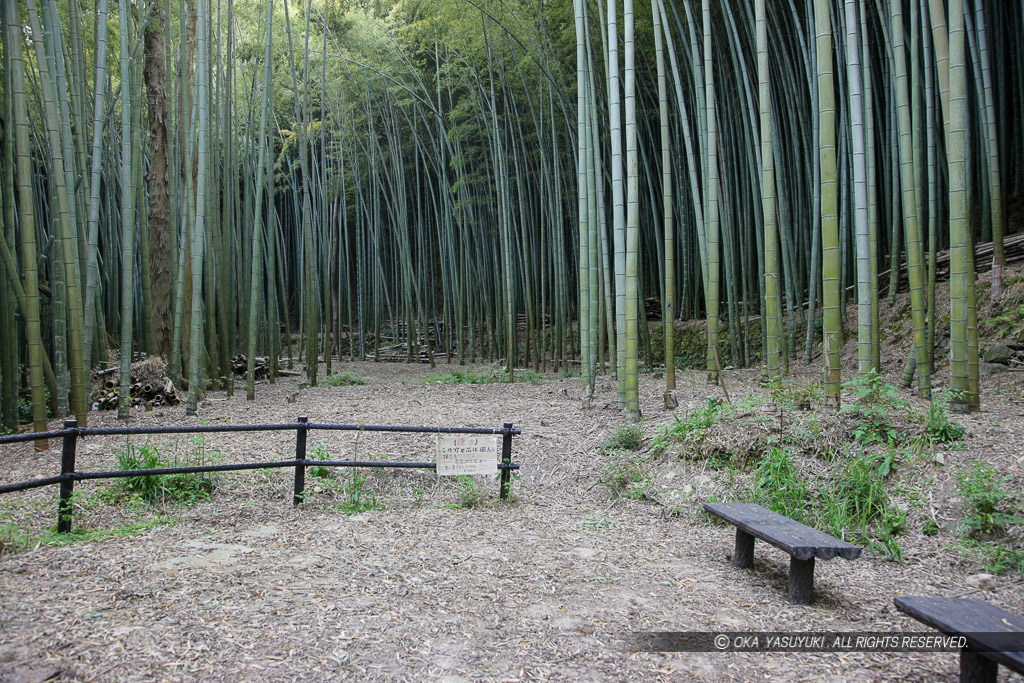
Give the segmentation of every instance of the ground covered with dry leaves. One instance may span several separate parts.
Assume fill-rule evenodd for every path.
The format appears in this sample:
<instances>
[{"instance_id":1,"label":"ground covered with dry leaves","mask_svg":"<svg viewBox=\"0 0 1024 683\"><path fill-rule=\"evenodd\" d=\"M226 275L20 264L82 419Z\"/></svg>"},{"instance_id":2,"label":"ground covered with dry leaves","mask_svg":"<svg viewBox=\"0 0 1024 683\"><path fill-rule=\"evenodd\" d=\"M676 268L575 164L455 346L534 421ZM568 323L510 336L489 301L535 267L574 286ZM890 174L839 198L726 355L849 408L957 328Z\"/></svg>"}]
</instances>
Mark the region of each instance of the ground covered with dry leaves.
<instances>
[{"instance_id":1,"label":"ground covered with dry leaves","mask_svg":"<svg viewBox=\"0 0 1024 683\"><path fill-rule=\"evenodd\" d=\"M600 445L624 424L610 380L602 378L594 407L581 409L579 378L550 377L534 384L422 384L427 375L451 368L354 362L343 368L366 379L364 385L303 388L295 377L259 386L257 402L213 392L196 418L184 418L184 406L133 412L133 424L244 424L291 421L304 414L313 422L497 427L509 420L524 432L514 440L514 460L522 464L511 503L500 503L493 481L440 480L429 471L395 470L308 478L310 496L301 508L293 508L290 469L218 475L211 499L192 505L145 503L125 495L118 482L79 483L74 517L79 540L65 545L53 542L56 490L49 487L0 499L0 655L0 680L370 680L947 680L956 680L958 655L893 653L791 654L637 653L624 650L623 639L635 631L926 631L893 609L894 595L972 596L1024 615L1024 586L1016 573L967 582L985 567L957 546L957 474L965 462L979 458L994 463L1020 494L1024 419L1019 373L986 379L983 412L958 419L970 432L964 443L904 467L895 486L908 511L900 563L878 548L868 548L858 561L818 562L813 606L791 606L786 599L788 555L759 543L753 572L731 567L733 529L711 523L699 510L704 499L740 499L747 473L742 467L715 469L676 443L659 455L645 454L673 416L662 407L663 379L655 373L641 377L643 447L650 479L640 495L615 497L605 483L620 455L603 453ZM295 453L293 432L151 438L149 446L178 461L196 457L230 462L288 459ZM432 436L313 432L308 447L344 459L431 459ZM786 430L789 412L773 409L754 369L723 372L736 415L765 413L764 430ZM59 452L36 455L27 444L0 448L3 484L59 472ZM702 372L680 372L678 416L687 416L721 391L705 384ZM93 438L81 443L80 469L115 468L124 438ZM91 413L91 426L116 425L113 413ZM930 519L940 528L934 537L919 533ZM808 456L797 469L818 467L822 459ZM919 411L926 404L905 395Z\"/></svg>"}]
</instances>

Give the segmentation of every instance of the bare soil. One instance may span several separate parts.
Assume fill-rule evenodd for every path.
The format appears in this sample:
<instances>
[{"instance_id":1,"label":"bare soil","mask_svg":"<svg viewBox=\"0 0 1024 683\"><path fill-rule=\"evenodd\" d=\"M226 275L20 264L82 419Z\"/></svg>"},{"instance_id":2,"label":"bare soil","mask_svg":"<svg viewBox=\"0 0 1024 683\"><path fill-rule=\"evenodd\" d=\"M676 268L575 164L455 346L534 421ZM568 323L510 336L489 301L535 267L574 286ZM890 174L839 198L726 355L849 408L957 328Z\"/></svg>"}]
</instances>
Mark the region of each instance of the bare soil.
<instances>
[{"instance_id":1,"label":"bare soil","mask_svg":"<svg viewBox=\"0 0 1024 683\"><path fill-rule=\"evenodd\" d=\"M201 407L201 418L185 418L183 405L150 413L133 409L133 424L246 424L291 421L304 414L313 422L497 427L509 420L524 432L514 440L514 459L522 465L511 504L497 502L497 483L479 478L483 501L464 509L459 484L424 471L392 470L367 473L363 491L384 507L349 516L337 511L352 475L307 479L312 494L302 508L293 508L290 470L221 474L211 500L190 507L162 505L163 522L139 533L59 544L37 541L19 552L0 552L0 681L251 680L705 680L956 681L959 656L945 653L740 654L627 652L622 641L635 631L927 631L892 607L895 595L975 596L1024 615L1024 582L1006 574L977 589L966 581L984 568L957 547L957 475L970 460L985 459L1011 478L1015 494L1024 489L1024 409L1019 372L985 378L982 413L956 417L971 432L962 450L938 446L938 463L919 463L899 481L920 501L910 508L901 564L870 548L857 561L818 562L813 606L792 606L786 600L788 555L758 543L754 571L732 568L733 528L712 524L699 510L711 491L722 496L724 474L692 462L680 475L657 479L651 500L676 491L684 502L676 516L649 500L613 499L600 479L609 459L598 446L624 424L611 381L602 377L593 409L582 410L579 378L551 378L537 384L423 385L421 380L450 366L356 363L343 366L368 378L364 386L302 388L296 377L259 385L256 403L214 392ZM227 462L293 458L294 434L268 432L150 440L164 453L200 452ZM430 460L433 436L312 432L308 441L339 458ZM79 483L75 527L100 532L157 519L155 510L119 501L116 481ZM0 498L0 541L44 537L55 522L56 490L50 487ZM4 484L59 472L58 451L38 455L27 444L0 448ZM672 415L662 407L663 378L641 376L644 445ZM113 468L124 438L89 438L79 448L79 469ZM702 371L679 372L680 416L721 391L706 385ZM724 375L732 401L757 405L768 393L756 385L757 370L727 370ZM113 413L93 412L90 426L118 425ZM938 521L940 534L924 537L919 529L928 518ZM793 370L811 377L821 370L797 362ZM917 412L927 404L905 392ZM902 367L894 345L890 369Z\"/></svg>"}]
</instances>

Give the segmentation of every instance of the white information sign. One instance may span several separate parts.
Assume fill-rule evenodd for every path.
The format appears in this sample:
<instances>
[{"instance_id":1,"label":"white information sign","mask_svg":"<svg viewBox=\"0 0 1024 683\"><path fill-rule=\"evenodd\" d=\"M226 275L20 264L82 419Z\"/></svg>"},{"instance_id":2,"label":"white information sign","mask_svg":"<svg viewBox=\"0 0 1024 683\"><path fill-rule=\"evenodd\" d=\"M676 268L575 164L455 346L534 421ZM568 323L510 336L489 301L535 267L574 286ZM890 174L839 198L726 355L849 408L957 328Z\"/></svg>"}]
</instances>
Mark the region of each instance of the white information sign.
<instances>
[{"instance_id":1,"label":"white information sign","mask_svg":"<svg viewBox=\"0 0 1024 683\"><path fill-rule=\"evenodd\" d=\"M436 472L440 476L487 474L492 475L498 473L498 440L496 436L474 435L461 436L449 435L439 435L437 442Z\"/></svg>"}]
</instances>

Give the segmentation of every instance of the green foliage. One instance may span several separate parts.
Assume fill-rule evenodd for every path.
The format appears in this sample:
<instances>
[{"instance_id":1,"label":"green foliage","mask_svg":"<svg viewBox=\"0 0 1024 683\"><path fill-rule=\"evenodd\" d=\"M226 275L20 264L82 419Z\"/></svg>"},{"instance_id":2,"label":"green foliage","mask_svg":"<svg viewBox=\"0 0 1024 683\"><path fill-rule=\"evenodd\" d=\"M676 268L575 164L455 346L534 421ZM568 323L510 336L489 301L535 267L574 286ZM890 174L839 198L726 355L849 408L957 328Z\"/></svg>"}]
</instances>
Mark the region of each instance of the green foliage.
<instances>
[{"instance_id":1,"label":"green foliage","mask_svg":"<svg viewBox=\"0 0 1024 683\"><path fill-rule=\"evenodd\" d=\"M651 483L647 464L640 455L620 452L612 454L611 460L604 465L599 482L606 487L611 495L615 499L626 497L636 500L640 500L646 497Z\"/></svg>"},{"instance_id":2,"label":"green foliage","mask_svg":"<svg viewBox=\"0 0 1024 683\"><path fill-rule=\"evenodd\" d=\"M37 537L8 517L0 521L0 556L17 553L39 546L63 546L81 542L97 541L112 538L122 538L137 535L161 526L167 526L175 523L175 518L158 515L152 519L128 523L112 529L76 529L69 533L58 533L54 530Z\"/></svg>"},{"instance_id":3,"label":"green foliage","mask_svg":"<svg viewBox=\"0 0 1024 683\"><path fill-rule=\"evenodd\" d=\"M329 385L334 387L360 385L365 385L368 378L351 371L342 371L328 376L324 378L324 382Z\"/></svg>"},{"instance_id":4,"label":"green foliage","mask_svg":"<svg viewBox=\"0 0 1024 683\"><path fill-rule=\"evenodd\" d=\"M520 476L517 472L513 472L507 483L504 484L504 491L505 495L504 502L509 503L517 503L518 499L514 492L514 483L520 479Z\"/></svg>"},{"instance_id":5,"label":"green foliage","mask_svg":"<svg viewBox=\"0 0 1024 683\"><path fill-rule=\"evenodd\" d=\"M122 478L122 491L132 497L136 497L151 505L171 501L190 505L210 499L215 486L212 473L181 473L161 475L139 475ZM169 460L161 456L158 449L147 441L146 445L138 446L129 441L124 449L116 453L120 471L128 471L175 467L203 466L212 461L205 447L205 440L200 435L191 439L193 448L180 459L176 456Z\"/></svg>"},{"instance_id":6,"label":"green foliage","mask_svg":"<svg viewBox=\"0 0 1024 683\"><path fill-rule=\"evenodd\" d=\"M515 372L514 380L518 383L528 383L535 384L540 383L548 379L547 376L529 369L520 369ZM508 381L506 379L502 381Z\"/></svg>"},{"instance_id":7,"label":"green foliage","mask_svg":"<svg viewBox=\"0 0 1024 683\"><path fill-rule=\"evenodd\" d=\"M859 527L865 527L868 523L881 516L887 506L888 498L883 485L883 469L877 466L875 458L862 456L848 460L846 470L837 488L836 502L842 505L845 517Z\"/></svg>"},{"instance_id":8,"label":"green foliage","mask_svg":"<svg viewBox=\"0 0 1024 683\"><path fill-rule=\"evenodd\" d=\"M861 444L886 443L899 440L899 433L889 421L893 411L906 408L909 404L900 396L899 391L895 386L884 382L882 375L873 369L842 385L854 394L854 402L843 406L839 413L852 413L858 416L853 433L854 440Z\"/></svg>"},{"instance_id":9,"label":"green foliage","mask_svg":"<svg viewBox=\"0 0 1024 683\"><path fill-rule=\"evenodd\" d=\"M118 469L122 471L130 471L148 469L154 469L162 466L157 449L146 444L145 446L139 447L129 442L126 449L117 451ZM154 502L159 499L162 491L162 484L158 475L139 475L122 479L122 485L126 491L138 495L148 502Z\"/></svg>"},{"instance_id":10,"label":"green foliage","mask_svg":"<svg viewBox=\"0 0 1024 683\"><path fill-rule=\"evenodd\" d=\"M977 539L988 538L1004 534L1009 526L1023 522L1014 512L1012 496L1004 487L1009 484L1010 478L1001 476L991 464L980 461L974 461L959 476L959 489L963 502L962 514L967 536Z\"/></svg>"},{"instance_id":11,"label":"green foliage","mask_svg":"<svg viewBox=\"0 0 1024 683\"><path fill-rule=\"evenodd\" d=\"M673 336L675 347L675 366L677 370L688 369L707 369L707 330L704 324L677 324ZM761 357L761 332L759 326L741 326L738 331L737 338L741 350L746 343L750 351L749 362L753 364L759 362ZM743 357L733 358L729 327L726 320L722 318L719 328L718 357L723 368L729 365L739 366L745 364ZM650 325L650 344L652 357L647 360L649 365L663 365L665 352L664 335L664 322ZM747 334L747 339L742 338L745 330Z\"/></svg>"},{"instance_id":12,"label":"green foliage","mask_svg":"<svg viewBox=\"0 0 1024 683\"><path fill-rule=\"evenodd\" d=\"M662 428L661 435L669 440L686 443L695 443L701 441L719 418L723 409L721 404L717 399L709 398L706 403L684 419L680 419L677 414L673 413L674 422Z\"/></svg>"},{"instance_id":13,"label":"green foliage","mask_svg":"<svg viewBox=\"0 0 1024 683\"><path fill-rule=\"evenodd\" d=\"M330 467L319 465L307 467L307 472L311 477L318 478L330 478L332 474ZM331 453L322 445L317 445L307 458L311 460L328 461L332 459Z\"/></svg>"},{"instance_id":14,"label":"green foliage","mask_svg":"<svg viewBox=\"0 0 1024 683\"><path fill-rule=\"evenodd\" d=\"M33 406L28 389L22 389L18 397L18 420L19 424L29 424L33 422ZM51 407L51 397L48 389L45 391L46 415L48 420L53 418L53 413Z\"/></svg>"},{"instance_id":15,"label":"green foliage","mask_svg":"<svg viewBox=\"0 0 1024 683\"><path fill-rule=\"evenodd\" d=\"M906 512L892 504L883 484L884 477L892 472L892 454L884 455L861 455L848 460L844 472L832 491L826 489L821 492L821 506L819 517L823 526L833 535L861 540L869 545L885 550L894 561L902 561L902 551L896 539L906 531Z\"/></svg>"},{"instance_id":16,"label":"green foliage","mask_svg":"<svg viewBox=\"0 0 1024 683\"><path fill-rule=\"evenodd\" d=\"M414 507L422 507L424 501L425 493L423 489L419 487L412 488L412 493L414 497L413 504Z\"/></svg>"},{"instance_id":17,"label":"green foliage","mask_svg":"<svg viewBox=\"0 0 1024 683\"><path fill-rule=\"evenodd\" d=\"M926 536L934 536L938 535L939 531L939 526L937 522L933 519L928 519L923 523L922 528L922 533Z\"/></svg>"},{"instance_id":18,"label":"green foliage","mask_svg":"<svg viewBox=\"0 0 1024 683\"><path fill-rule=\"evenodd\" d=\"M507 370L497 363L482 367L480 372L456 369L448 373L430 375L418 383L422 385L429 384L476 384L509 383L509 376ZM514 383L539 383L547 379L547 376L528 369L519 369L514 372Z\"/></svg>"},{"instance_id":19,"label":"green foliage","mask_svg":"<svg viewBox=\"0 0 1024 683\"><path fill-rule=\"evenodd\" d=\"M786 383L780 376L769 380L768 384L769 394L772 402L778 406L792 406L800 408L809 408L811 403L821 397L822 393L821 382L812 378L808 378L804 382L797 384Z\"/></svg>"},{"instance_id":20,"label":"green foliage","mask_svg":"<svg viewBox=\"0 0 1024 683\"><path fill-rule=\"evenodd\" d=\"M600 452L604 454L621 451L638 451L642 443L642 432L636 425L627 425L619 429L611 436L602 443L599 448Z\"/></svg>"},{"instance_id":21,"label":"green foliage","mask_svg":"<svg viewBox=\"0 0 1024 683\"><path fill-rule=\"evenodd\" d=\"M1009 306L997 316L985 319L986 338L1011 339L1018 341L1024 341L1024 303L1020 303L1014 306Z\"/></svg>"},{"instance_id":22,"label":"green foliage","mask_svg":"<svg viewBox=\"0 0 1024 683\"><path fill-rule=\"evenodd\" d=\"M800 522L805 521L806 496L807 492L805 484L798 478L787 451L781 448L771 448L766 456L760 463L754 473L754 495L761 504L778 513Z\"/></svg>"},{"instance_id":23,"label":"green foliage","mask_svg":"<svg viewBox=\"0 0 1024 683\"><path fill-rule=\"evenodd\" d=\"M962 440L966 435L966 429L958 423L950 419L946 401L932 400L929 406L928 419L926 433L934 443L950 443Z\"/></svg>"},{"instance_id":24,"label":"green foliage","mask_svg":"<svg viewBox=\"0 0 1024 683\"><path fill-rule=\"evenodd\" d=\"M431 375L418 383L423 384L481 384L494 383L501 380L488 374L481 374L467 370L454 370L448 373Z\"/></svg>"},{"instance_id":25,"label":"green foliage","mask_svg":"<svg viewBox=\"0 0 1024 683\"><path fill-rule=\"evenodd\" d=\"M1015 573L1024 580L1024 550L1011 547L1003 542L994 540L982 541L966 538L963 542L963 548L969 554L976 556L983 564L986 570L996 575Z\"/></svg>"},{"instance_id":26,"label":"green foliage","mask_svg":"<svg viewBox=\"0 0 1024 683\"><path fill-rule=\"evenodd\" d=\"M364 490L368 481L368 476L358 472L353 472L340 478L336 490L336 495L340 498L339 502L329 505L328 509L347 515L356 515L364 512L384 508L377 500L375 495Z\"/></svg>"},{"instance_id":27,"label":"green foliage","mask_svg":"<svg viewBox=\"0 0 1024 683\"><path fill-rule=\"evenodd\" d=\"M482 488L477 481L470 476L466 475L462 475L457 478L458 484L458 493L459 507L469 509L477 506L483 501L484 497Z\"/></svg>"}]
</instances>

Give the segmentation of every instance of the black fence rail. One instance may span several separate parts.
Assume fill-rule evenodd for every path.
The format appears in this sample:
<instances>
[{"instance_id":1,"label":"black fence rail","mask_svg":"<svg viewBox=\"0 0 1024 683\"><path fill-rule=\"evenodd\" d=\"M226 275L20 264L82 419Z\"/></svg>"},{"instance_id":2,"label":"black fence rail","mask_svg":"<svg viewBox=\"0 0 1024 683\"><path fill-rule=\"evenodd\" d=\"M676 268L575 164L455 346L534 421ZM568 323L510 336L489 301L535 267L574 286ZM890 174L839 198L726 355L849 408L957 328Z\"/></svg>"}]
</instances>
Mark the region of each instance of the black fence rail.
<instances>
[{"instance_id":1,"label":"black fence rail","mask_svg":"<svg viewBox=\"0 0 1024 683\"><path fill-rule=\"evenodd\" d=\"M301 415L295 423L252 425L80 428L74 419L65 420L63 429L46 432L12 435L0 437L0 445L54 438L62 438L61 475L0 486L0 494L8 493L59 484L57 532L70 533L72 524L72 497L76 481L144 476L283 468L294 467L294 484L293 505L302 504L305 488L305 469L310 466L382 468L436 469L436 462L329 460L307 460L307 433L312 430L452 434L502 435L499 469L499 497L506 500L509 492L512 471L520 468L520 464L512 462L512 436L522 434L512 423L506 423L500 428L432 427L321 423L309 423L307 417ZM260 431L296 431L295 458L291 460L102 471L76 471L77 442L81 438L92 436L256 432Z\"/></svg>"}]
</instances>

